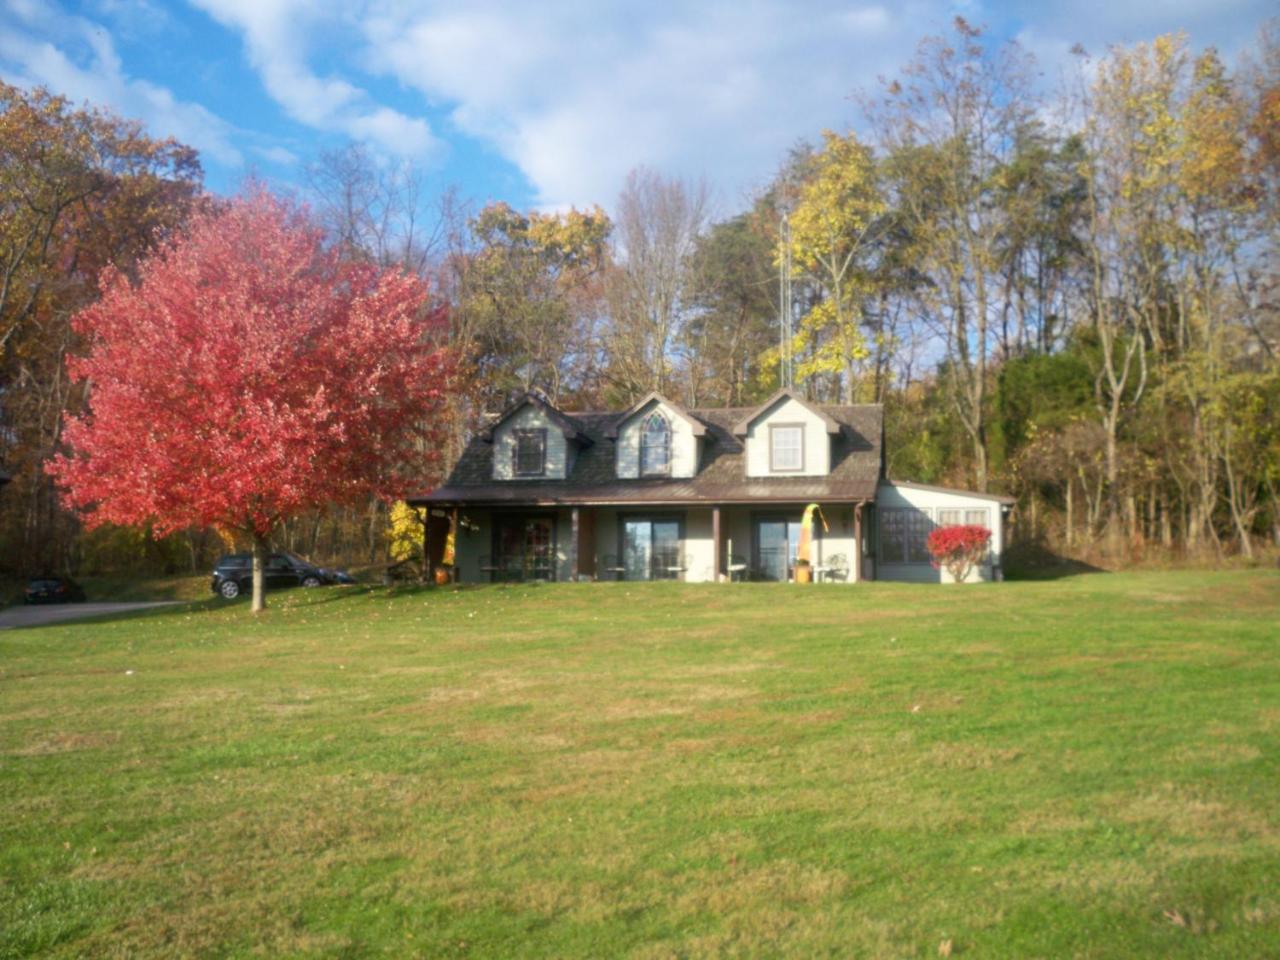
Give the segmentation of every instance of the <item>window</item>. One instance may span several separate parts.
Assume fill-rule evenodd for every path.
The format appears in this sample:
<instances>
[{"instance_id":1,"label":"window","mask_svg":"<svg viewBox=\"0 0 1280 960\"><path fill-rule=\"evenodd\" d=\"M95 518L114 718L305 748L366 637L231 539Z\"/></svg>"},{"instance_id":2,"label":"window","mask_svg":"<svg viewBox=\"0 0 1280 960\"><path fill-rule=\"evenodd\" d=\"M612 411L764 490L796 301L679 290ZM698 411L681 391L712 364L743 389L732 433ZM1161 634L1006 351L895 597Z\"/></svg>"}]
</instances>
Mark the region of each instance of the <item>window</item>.
<instances>
[{"instance_id":1,"label":"window","mask_svg":"<svg viewBox=\"0 0 1280 960\"><path fill-rule=\"evenodd\" d=\"M928 535L934 526L928 510L909 508L883 508L878 511L880 516L879 526L881 559L884 564L921 564L930 562L926 544Z\"/></svg>"},{"instance_id":2,"label":"window","mask_svg":"<svg viewBox=\"0 0 1280 960\"><path fill-rule=\"evenodd\" d=\"M555 527L553 518L533 516L495 517L492 540L492 554L487 565L482 562L482 569L487 567L493 582L551 581L555 579L556 571Z\"/></svg>"},{"instance_id":3,"label":"window","mask_svg":"<svg viewBox=\"0 0 1280 960\"><path fill-rule=\"evenodd\" d=\"M804 426L797 424L774 424L769 427L770 447L770 472L798 472L803 470L804 460Z\"/></svg>"},{"instance_id":4,"label":"window","mask_svg":"<svg viewBox=\"0 0 1280 960\"><path fill-rule=\"evenodd\" d=\"M519 477L541 476L545 473L546 429L534 429L513 431L514 441L514 474Z\"/></svg>"},{"instance_id":5,"label":"window","mask_svg":"<svg viewBox=\"0 0 1280 960\"><path fill-rule=\"evenodd\" d=\"M927 563L931 560L927 548L927 538L934 526L927 510L909 510L907 514L907 543L908 563Z\"/></svg>"},{"instance_id":6,"label":"window","mask_svg":"<svg viewBox=\"0 0 1280 960\"><path fill-rule=\"evenodd\" d=\"M655 411L646 418L641 427L640 446L640 476L665 476L671 473L671 429L665 417L659 411Z\"/></svg>"},{"instance_id":7,"label":"window","mask_svg":"<svg viewBox=\"0 0 1280 960\"><path fill-rule=\"evenodd\" d=\"M906 562L906 549L904 511L899 509L880 509L880 540L883 562L887 564Z\"/></svg>"},{"instance_id":8,"label":"window","mask_svg":"<svg viewBox=\"0 0 1280 960\"><path fill-rule=\"evenodd\" d=\"M624 580L683 579L685 568L682 556L683 524L679 517L621 517L618 523Z\"/></svg>"},{"instance_id":9,"label":"window","mask_svg":"<svg viewBox=\"0 0 1280 960\"><path fill-rule=\"evenodd\" d=\"M757 518L755 525L755 576L765 580L788 581L795 566L801 529L800 520L783 517ZM813 530L811 559L815 564L819 561L818 548L820 541L820 528Z\"/></svg>"},{"instance_id":10,"label":"window","mask_svg":"<svg viewBox=\"0 0 1280 960\"><path fill-rule=\"evenodd\" d=\"M965 509L955 508L938 509L938 526L971 525L980 526L990 530L989 511L985 508Z\"/></svg>"}]
</instances>

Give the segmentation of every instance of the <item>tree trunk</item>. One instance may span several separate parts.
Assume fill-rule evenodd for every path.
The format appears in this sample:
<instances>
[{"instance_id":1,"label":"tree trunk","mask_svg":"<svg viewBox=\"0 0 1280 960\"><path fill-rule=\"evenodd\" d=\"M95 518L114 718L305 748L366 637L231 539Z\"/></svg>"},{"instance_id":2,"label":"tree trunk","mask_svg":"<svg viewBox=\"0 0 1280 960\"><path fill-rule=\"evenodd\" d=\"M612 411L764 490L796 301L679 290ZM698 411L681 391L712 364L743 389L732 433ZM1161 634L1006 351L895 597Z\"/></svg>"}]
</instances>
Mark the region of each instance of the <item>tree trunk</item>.
<instances>
[{"instance_id":1,"label":"tree trunk","mask_svg":"<svg viewBox=\"0 0 1280 960\"><path fill-rule=\"evenodd\" d=\"M1146 517L1144 531L1144 539L1149 542L1154 542L1157 537L1157 491L1156 486L1153 482L1150 486L1146 503Z\"/></svg>"},{"instance_id":2,"label":"tree trunk","mask_svg":"<svg viewBox=\"0 0 1280 960\"><path fill-rule=\"evenodd\" d=\"M1065 540L1067 548L1070 549L1074 543L1074 538L1073 483L1072 478L1069 474L1067 478L1066 495L1066 523Z\"/></svg>"},{"instance_id":3,"label":"tree trunk","mask_svg":"<svg viewBox=\"0 0 1280 960\"><path fill-rule=\"evenodd\" d=\"M251 612L256 613L263 611L266 607L265 598L265 582L264 571L268 550L268 545L265 538L255 534L253 538L252 561L252 595Z\"/></svg>"},{"instance_id":4,"label":"tree trunk","mask_svg":"<svg viewBox=\"0 0 1280 960\"><path fill-rule=\"evenodd\" d=\"M1105 424L1106 434L1105 462L1106 466L1106 537L1107 551L1113 555L1117 554L1121 538L1121 499L1118 487L1118 444L1117 437L1119 413L1117 404L1113 403L1112 410Z\"/></svg>"},{"instance_id":5,"label":"tree trunk","mask_svg":"<svg viewBox=\"0 0 1280 960\"><path fill-rule=\"evenodd\" d=\"M1273 479L1268 475L1266 479L1266 485L1271 503L1272 527L1273 544L1280 548L1280 494Z\"/></svg>"}]
</instances>

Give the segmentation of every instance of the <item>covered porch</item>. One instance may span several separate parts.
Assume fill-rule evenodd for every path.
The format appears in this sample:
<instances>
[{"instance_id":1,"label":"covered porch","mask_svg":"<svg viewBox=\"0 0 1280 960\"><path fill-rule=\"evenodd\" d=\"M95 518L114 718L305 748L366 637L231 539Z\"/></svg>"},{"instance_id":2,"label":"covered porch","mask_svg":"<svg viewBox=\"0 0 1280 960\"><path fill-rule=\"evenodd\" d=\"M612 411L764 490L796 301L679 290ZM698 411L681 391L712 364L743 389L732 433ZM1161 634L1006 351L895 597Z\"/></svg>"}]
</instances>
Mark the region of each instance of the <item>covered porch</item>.
<instances>
[{"instance_id":1,"label":"covered porch","mask_svg":"<svg viewBox=\"0 0 1280 960\"><path fill-rule=\"evenodd\" d=\"M425 553L435 567L443 560L445 539L456 530L453 579L467 583L609 580L632 581L663 580L694 582L794 581L803 504L789 501L743 504L605 504L498 506L457 504L434 507L426 531ZM868 501L820 504L828 529L815 521L811 568L814 582L851 583L873 578L873 560L865 535L871 506Z\"/></svg>"}]
</instances>

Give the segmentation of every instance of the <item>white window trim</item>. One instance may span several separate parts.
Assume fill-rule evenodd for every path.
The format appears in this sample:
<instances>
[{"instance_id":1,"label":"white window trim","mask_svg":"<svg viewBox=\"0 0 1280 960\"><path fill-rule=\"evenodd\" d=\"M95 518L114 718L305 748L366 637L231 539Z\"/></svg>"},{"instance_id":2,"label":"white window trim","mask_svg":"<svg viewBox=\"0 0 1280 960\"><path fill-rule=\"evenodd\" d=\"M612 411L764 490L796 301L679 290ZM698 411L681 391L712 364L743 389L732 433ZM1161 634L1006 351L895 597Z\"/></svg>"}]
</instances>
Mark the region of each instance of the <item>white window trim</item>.
<instances>
[{"instance_id":1,"label":"white window trim","mask_svg":"<svg viewBox=\"0 0 1280 960\"><path fill-rule=\"evenodd\" d=\"M768 433L769 453L769 465L771 473L802 473L805 468L805 426L801 423L780 423L769 425ZM797 460L795 466L779 466L778 457L779 447L777 443L778 438L785 435L793 430L798 442L792 445L781 448L788 453L795 453Z\"/></svg>"}]
</instances>

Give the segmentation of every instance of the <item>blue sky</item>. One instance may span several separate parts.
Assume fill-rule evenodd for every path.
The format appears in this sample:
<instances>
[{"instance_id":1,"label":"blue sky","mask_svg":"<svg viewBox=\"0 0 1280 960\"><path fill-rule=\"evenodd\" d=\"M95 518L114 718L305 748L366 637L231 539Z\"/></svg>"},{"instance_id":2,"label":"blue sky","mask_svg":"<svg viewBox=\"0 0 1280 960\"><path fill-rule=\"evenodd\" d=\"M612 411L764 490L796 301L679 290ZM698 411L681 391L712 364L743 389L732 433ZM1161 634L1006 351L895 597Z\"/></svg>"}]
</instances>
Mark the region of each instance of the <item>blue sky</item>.
<instances>
[{"instance_id":1,"label":"blue sky","mask_svg":"<svg viewBox=\"0 0 1280 960\"><path fill-rule=\"evenodd\" d=\"M736 210L768 179L792 143L857 122L851 93L897 70L924 34L942 31L957 12L1002 38L1016 38L1036 56L1048 87L1078 41L1092 52L1184 28L1197 46L1214 44L1230 57L1250 41L1274 5L1256 0L1161 0L1152 3L910 0L902 3L735 0L681 2L356 0L323 4L288 0L66 0L0 0L0 77L23 86L37 85L141 119L153 134L174 136L200 149L210 189L230 193L249 171L281 184L301 184L305 165L321 151L357 139L386 162L411 162L437 190L452 185L473 202L502 199L518 207L611 206L628 171L639 164L712 183L722 213Z\"/></svg>"}]
</instances>

